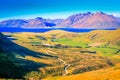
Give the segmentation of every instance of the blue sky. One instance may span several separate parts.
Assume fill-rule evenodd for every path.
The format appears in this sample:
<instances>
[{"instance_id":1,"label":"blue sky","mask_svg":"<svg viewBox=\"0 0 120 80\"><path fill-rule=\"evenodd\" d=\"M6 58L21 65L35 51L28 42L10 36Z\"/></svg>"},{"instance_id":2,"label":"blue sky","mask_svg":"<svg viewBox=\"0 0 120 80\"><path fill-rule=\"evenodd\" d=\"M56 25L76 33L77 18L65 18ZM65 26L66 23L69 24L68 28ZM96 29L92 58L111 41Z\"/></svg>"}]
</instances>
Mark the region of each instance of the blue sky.
<instances>
[{"instance_id":1,"label":"blue sky","mask_svg":"<svg viewBox=\"0 0 120 80\"><path fill-rule=\"evenodd\" d=\"M46 18L64 18L68 17L68 16L73 14L86 12L90 11L88 12L93 12L102 11L109 14L114 14L116 16L120 16L120 0L0 0L0 20L12 18L34 18L38 16Z\"/></svg>"}]
</instances>

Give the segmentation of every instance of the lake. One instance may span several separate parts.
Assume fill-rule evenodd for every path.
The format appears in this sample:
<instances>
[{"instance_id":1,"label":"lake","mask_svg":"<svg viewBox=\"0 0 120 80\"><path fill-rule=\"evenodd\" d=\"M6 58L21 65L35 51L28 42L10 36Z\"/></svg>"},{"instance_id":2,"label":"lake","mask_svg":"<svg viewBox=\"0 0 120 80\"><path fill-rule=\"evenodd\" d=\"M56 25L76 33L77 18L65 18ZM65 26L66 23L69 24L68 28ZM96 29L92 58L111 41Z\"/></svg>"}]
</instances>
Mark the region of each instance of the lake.
<instances>
[{"instance_id":1,"label":"lake","mask_svg":"<svg viewBox=\"0 0 120 80\"><path fill-rule=\"evenodd\" d=\"M3 28L4 27L0 28L0 32L46 32L52 30L63 30L71 32L89 32L94 30L98 30L96 29L85 29L71 28L45 28L33 29L19 28L7 28L5 27ZM105 30L116 30L114 29L102 29Z\"/></svg>"}]
</instances>

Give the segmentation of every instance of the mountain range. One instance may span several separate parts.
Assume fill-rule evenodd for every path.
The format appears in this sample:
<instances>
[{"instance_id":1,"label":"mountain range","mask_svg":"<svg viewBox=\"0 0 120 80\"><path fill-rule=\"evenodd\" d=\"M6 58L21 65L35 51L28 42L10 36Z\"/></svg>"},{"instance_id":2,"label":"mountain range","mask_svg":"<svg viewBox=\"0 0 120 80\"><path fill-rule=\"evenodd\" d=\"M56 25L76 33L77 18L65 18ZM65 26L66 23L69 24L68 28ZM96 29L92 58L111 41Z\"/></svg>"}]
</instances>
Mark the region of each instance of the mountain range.
<instances>
[{"instance_id":1,"label":"mountain range","mask_svg":"<svg viewBox=\"0 0 120 80\"><path fill-rule=\"evenodd\" d=\"M14 28L12 27L21 28L27 28L31 29L36 28L78 28L87 29L85 28L90 29L99 29L114 28L120 28L120 18L116 17L112 16L114 15L109 15L105 13L101 12L91 13L92 12L88 12L86 13L81 13L69 16L68 18L64 19L45 19L41 17L38 17L34 19L27 19L29 20L21 19L13 19L7 20L0 22L0 27L10 27Z\"/></svg>"}]
</instances>

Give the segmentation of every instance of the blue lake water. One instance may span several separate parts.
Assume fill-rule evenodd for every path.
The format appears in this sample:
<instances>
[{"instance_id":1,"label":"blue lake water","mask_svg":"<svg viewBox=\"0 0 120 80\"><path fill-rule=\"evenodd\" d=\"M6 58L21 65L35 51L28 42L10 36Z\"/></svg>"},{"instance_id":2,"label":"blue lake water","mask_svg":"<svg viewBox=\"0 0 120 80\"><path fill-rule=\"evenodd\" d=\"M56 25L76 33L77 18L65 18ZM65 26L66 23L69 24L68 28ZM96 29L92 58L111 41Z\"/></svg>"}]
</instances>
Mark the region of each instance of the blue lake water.
<instances>
[{"instance_id":1,"label":"blue lake water","mask_svg":"<svg viewBox=\"0 0 120 80\"><path fill-rule=\"evenodd\" d=\"M93 30L98 30L96 29L84 29L70 28L43 28L35 29L31 29L17 28L0 28L0 32L46 32L52 30L63 30L73 32L89 32ZM106 30L116 30L114 29L103 29Z\"/></svg>"}]
</instances>

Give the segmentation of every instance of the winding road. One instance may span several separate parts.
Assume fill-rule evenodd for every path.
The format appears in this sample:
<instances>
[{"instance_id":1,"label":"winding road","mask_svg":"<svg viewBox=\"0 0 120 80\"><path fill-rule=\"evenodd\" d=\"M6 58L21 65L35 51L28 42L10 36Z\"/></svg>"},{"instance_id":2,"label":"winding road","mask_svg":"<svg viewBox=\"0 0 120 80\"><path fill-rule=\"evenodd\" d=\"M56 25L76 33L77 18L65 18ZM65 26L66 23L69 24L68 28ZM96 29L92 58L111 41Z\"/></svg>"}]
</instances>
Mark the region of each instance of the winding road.
<instances>
[{"instance_id":1,"label":"winding road","mask_svg":"<svg viewBox=\"0 0 120 80\"><path fill-rule=\"evenodd\" d=\"M62 59L58 57L56 58L61 62L62 62L63 65L65 65L64 69L65 73L61 76L65 76L69 73L68 70L69 66L70 68L70 64L68 64ZM58 54L57 53L50 50L47 50L46 53L48 55L54 56L48 53Z\"/></svg>"}]
</instances>

